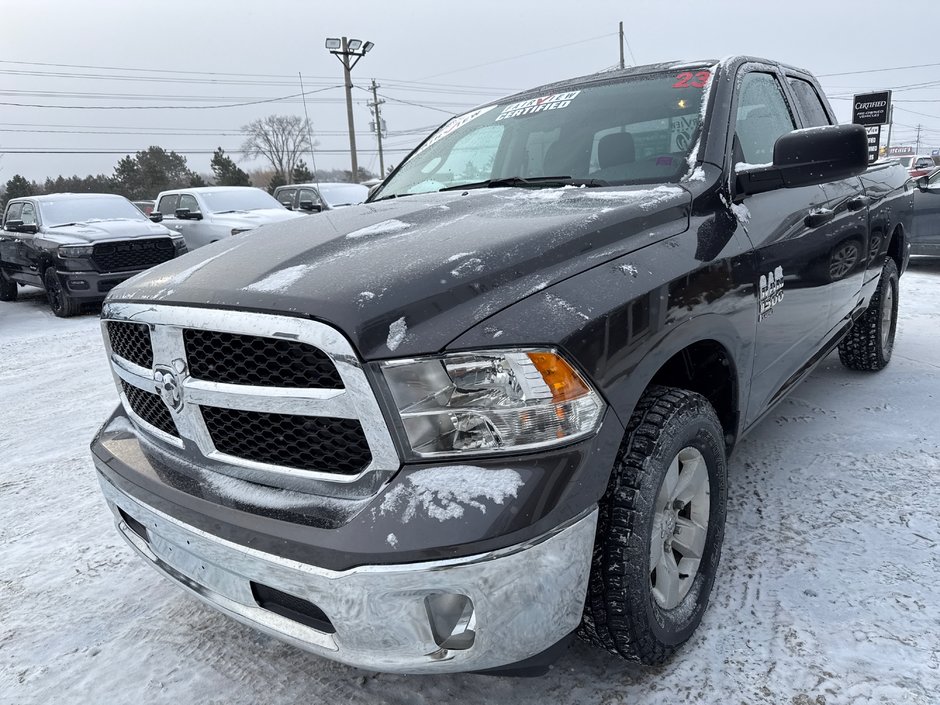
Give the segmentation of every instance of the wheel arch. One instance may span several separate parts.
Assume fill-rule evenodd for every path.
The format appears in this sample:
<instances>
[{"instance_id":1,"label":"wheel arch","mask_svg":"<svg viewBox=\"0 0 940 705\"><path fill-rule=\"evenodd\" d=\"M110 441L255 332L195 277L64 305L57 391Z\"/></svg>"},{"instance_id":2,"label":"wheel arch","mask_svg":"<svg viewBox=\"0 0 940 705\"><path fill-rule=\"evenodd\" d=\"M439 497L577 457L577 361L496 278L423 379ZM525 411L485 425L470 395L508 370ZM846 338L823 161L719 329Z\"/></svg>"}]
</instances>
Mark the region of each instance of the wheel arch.
<instances>
[{"instance_id":1,"label":"wheel arch","mask_svg":"<svg viewBox=\"0 0 940 705\"><path fill-rule=\"evenodd\" d=\"M708 314L694 318L672 331L654 346L626 376L627 384L611 401L622 421L626 423L643 394L652 385L677 387L700 393L710 401L715 409L725 433L726 450L730 452L741 433L747 402L746 396L750 371L748 347L737 329L722 315Z\"/></svg>"},{"instance_id":2,"label":"wheel arch","mask_svg":"<svg viewBox=\"0 0 940 705\"><path fill-rule=\"evenodd\" d=\"M897 223L892 230L889 238L887 250L887 256L894 260L898 270L899 275L904 271L907 258L907 247L905 230L902 223Z\"/></svg>"}]
</instances>

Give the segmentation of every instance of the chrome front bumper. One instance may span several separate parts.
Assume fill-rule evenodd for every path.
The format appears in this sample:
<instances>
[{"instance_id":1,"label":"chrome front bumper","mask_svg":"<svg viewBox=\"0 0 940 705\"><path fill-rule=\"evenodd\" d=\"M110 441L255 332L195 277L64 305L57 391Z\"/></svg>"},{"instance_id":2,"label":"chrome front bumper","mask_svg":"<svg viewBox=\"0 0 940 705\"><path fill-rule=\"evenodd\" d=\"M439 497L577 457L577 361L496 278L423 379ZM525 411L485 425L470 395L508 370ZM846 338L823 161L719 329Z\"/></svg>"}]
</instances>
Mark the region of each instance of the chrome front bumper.
<instances>
[{"instance_id":1,"label":"chrome front bumper","mask_svg":"<svg viewBox=\"0 0 940 705\"><path fill-rule=\"evenodd\" d=\"M102 489L123 537L160 572L230 617L326 658L372 670L408 673L438 673L483 670L516 663L547 650L572 632L580 622L589 576L597 516L596 509L532 542L481 555L421 563L365 566L337 572L283 558L229 542L185 524L129 496L99 474ZM309 626L260 606L251 584L264 586L316 605L329 620L335 633Z\"/></svg>"}]
</instances>

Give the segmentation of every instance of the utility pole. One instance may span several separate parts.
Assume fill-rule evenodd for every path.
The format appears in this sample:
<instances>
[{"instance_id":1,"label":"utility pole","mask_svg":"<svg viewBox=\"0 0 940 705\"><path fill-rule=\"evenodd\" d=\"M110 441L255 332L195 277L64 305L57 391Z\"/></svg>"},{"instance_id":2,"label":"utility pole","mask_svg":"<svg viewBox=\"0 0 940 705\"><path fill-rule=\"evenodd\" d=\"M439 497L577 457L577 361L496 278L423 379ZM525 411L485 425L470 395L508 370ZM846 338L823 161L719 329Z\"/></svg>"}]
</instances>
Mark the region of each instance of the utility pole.
<instances>
[{"instance_id":1,"label":"utility pole","mask_svg":"<svg viewBox=\"0 0 940 705\"><path fill-rule=\"evenodd\" d=\"M373 77L371 88L373 95L373 102L368 105L374 110L375 129L378 145L378 151L380 166L380 179L385 179L385 172L382 142L382 133L383 127L380 110L380 105L384 104L385 100L379 100L377 93L379 87Z\"/></svg>"},{"instance_id":2,"label":"utility pole","mask_svg":"<svg viewBox=\"0 0 940 705\"><path fill-rule=\"evenodd\" d=\"M351 70L361 58L373 48L374 44L369 41L364 41L357 39L348 39L344 36L340 38L326 38L325 47L340 60L344 69L344 81L346 97L348 126L350 146L352 174L353 183L358 181L358 165L352 104L352 89ZM351 57L356 57L352 61Z\"/></svg>"},{"instance_id":3,"label":"utility pole","mask_svg":"<svg viewBox=\"0 0 940 705\"><path fill-rule=\"evenodd\" d=\"M885 148L885 152L886 156L890 156L891 138L893 125L893 105L891 105L889 111L887 141Z\"/></svg>"},{"instance_id":4,"label":"utility pole","mask_svg":"<svg viewBox=\"0 0 940 705\"><path fill-rule=\"evenodd\" d=\"M918 124L916 127L916 138L915 155L920 154L920 148L922 125Z\"/></svg>"},{"instance_id":5,"label":"utility pole","mask_svg":"<svg viewBox=\"0 0 940 705\"><path fill-rule=\"evenodd\" d=\"M623 24L622 20L619 24L619 39L620 59L619 66L621 70L625 68L624 43L624 33Z\"/></svg>"}]
</instances>

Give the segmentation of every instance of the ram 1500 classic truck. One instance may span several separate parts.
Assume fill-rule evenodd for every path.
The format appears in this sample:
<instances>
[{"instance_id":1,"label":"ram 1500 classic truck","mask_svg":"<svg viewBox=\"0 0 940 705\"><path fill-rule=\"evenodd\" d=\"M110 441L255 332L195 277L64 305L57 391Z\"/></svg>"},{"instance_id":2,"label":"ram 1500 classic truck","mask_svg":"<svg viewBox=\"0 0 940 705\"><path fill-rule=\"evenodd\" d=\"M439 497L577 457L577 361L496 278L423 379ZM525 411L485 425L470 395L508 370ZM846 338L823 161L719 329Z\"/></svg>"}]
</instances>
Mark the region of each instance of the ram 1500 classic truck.
<instances>
[{"instance_id":1,"label":"ram 1500 classic truck","mask_svg":"<svg viewBox=\"0 0 940 705\"><path fill-rule=\"evenodd\" d=\"M663 661L690 637L702 618L718 568L726 509L728 457L737 442L833 350L853 370L881 370L892 356L900 277L906 262L912 187L898 164L867 166L865 128L838 124L815 79L803 70L753 57L653 65L562 81L500 100L450 120L414 150L366 203L268 227L264 238L228 239L158 268L113 291L102 313L103 338L122 402L91 444L102 488L122 536L158 571L225 614L325 657L373 670L421 673L464 671L532 672L554 659L576 633L610 652L651 664Z\"/></svg>"}]
</instances>

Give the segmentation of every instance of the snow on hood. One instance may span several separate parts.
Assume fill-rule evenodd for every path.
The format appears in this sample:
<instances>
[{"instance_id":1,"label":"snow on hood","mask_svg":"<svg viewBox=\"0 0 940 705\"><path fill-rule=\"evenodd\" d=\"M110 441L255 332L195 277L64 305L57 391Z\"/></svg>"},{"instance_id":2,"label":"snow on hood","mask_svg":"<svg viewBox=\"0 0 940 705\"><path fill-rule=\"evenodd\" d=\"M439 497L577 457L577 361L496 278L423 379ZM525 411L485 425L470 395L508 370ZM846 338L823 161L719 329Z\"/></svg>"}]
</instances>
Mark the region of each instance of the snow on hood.
<instances>
[{"instance_id":1,"label":"snow on hood","mask_svg":"<svg viewBox=\"0 0 940 705\"><path fill-rule=\"evenodd\" d=\"M690 193L677 186L540 189L485 189L417 195L324 212L315 218L299 217L210 245L152 269L112 292L112 300L165 300L170 303L265 310L313 317L339 326L366 359L434 352L486 317L558 281L688 228Z\"/></svg>"},{"instance_id":2,"label":"snow on hood","mask_svg":"<svg viewBox=\"0 0 940 705\"><path fill-rule=\"evenodd\" d=\"M123 240L140 237L150 237L169 236L172 232L164 225L141 219L122 219L120 220L106 220L81 223L72 226L47 228L43 232L43 239L50 240L61 244L84 243L93 243L111 240Z\"/></svg>"},{"instance_id":3,"label":"snow on hood","mask_svg":"<svg viewBox=\"0 0 940 705\"><path fill-rule=\"evenodd\" d=\"M303 214L280 207L275 208L246 211L238 211L229 213L213 214L212 219L213 224L235 227L247 227L258 226L301 218L304 218Z\"/></svg>"}]
</instances>

